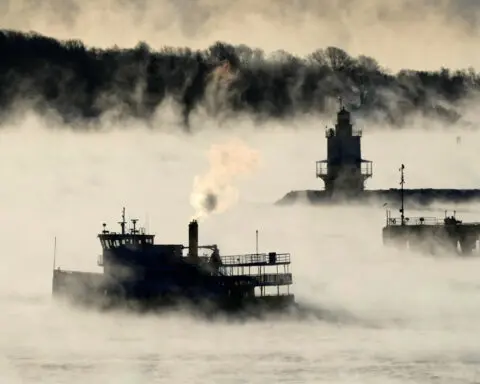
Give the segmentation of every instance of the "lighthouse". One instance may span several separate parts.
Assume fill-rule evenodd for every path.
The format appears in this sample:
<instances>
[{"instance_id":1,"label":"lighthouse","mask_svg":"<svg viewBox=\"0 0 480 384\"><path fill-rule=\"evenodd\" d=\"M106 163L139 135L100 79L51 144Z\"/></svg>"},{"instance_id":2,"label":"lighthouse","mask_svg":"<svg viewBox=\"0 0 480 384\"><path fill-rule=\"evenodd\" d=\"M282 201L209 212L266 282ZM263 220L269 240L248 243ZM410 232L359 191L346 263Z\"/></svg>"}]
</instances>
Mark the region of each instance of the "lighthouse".
<instances>
[{"instance_id":1,"label":"lighthouse","mask_svg":"<svg viewBox=\"0 0 480 384\"><path fill-rule=\"evenodd\" d=\"M372 176L372 161L362 159L361 150L361 141L362 133L361 129L354 128L351 122L350 112L345 108L340 98L340 108L337 114L337 121L334 128L326 128L325 135L327 139L327 160L316 161L316 177L323 179L325 186L325 191L329 194L347 196L357 195L364 191L366 180Z\"/></svg>"}]
</instances>

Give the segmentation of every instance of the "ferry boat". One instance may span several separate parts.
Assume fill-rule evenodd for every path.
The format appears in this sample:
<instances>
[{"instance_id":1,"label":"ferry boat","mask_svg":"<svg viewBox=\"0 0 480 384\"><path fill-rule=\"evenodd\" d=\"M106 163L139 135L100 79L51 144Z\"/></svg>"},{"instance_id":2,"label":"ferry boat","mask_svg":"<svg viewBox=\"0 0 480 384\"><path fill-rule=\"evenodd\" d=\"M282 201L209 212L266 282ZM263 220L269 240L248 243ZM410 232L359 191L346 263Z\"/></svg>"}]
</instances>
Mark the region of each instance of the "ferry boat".
<instances>
[{"instance_id":1,"label":"ferry boat","mask_svg":"<svg viewBox=\"0 0 480 384\"><path fill-rule=\"evenodd\" d=\"M181 244L155 244L155 234L147 233L144 228L137 228L137 219L131 219L131 228L127 228L126 216L123 208L119 232L108 231L105 222L98 236L103 252L98 258L98 266L102 267L102 272L97 273L63 270L54 266L52 288L52 296L65 298L78 304L98 306L101 308L122 307L141 309L156 309L168 306L186 305L224 311L237 311L259 309L273 310L284 309L296 304L294 296L290 291L293 280L290 270L291 254L274 252L221 256L217 244L198 246L198 222L194 219L188 226L189 240L188 247Z\"/></svg>"}]
</instances>

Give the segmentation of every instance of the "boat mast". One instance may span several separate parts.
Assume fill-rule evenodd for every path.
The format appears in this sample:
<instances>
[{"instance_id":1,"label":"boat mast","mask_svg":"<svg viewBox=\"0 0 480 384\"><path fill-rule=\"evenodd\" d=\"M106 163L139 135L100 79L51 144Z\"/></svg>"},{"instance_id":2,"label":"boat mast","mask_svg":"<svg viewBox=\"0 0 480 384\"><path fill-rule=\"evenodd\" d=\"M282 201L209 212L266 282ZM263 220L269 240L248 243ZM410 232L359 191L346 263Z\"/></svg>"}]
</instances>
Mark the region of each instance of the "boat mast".
<instances>
[{"instance_id":1,"label":"boat mast","mask_svg":"<svg viewBox=\"0 0 480 384\"><path fill-rule=\"evenodd\" d=\"M400 169L401 177L400 181L401 191L401 206L400 210L401 216L401 224L402 226L405 225L404 206L404 182L405 184L404 175L404 168L405 168L404 164L402 164Z\"/></svg>"},{"instance_id":2,"label":"boat mast","mask_svg":"<svg viewBox=\"0 0 480 384\"><path fill-rule=\"evenodd\" d=\"M123 236L125 233L126 220L125 219L125 207L123 207L122 212L122 221L117 223L120 224L121 228L121 232Z\"/></svg>"}]
</instances>

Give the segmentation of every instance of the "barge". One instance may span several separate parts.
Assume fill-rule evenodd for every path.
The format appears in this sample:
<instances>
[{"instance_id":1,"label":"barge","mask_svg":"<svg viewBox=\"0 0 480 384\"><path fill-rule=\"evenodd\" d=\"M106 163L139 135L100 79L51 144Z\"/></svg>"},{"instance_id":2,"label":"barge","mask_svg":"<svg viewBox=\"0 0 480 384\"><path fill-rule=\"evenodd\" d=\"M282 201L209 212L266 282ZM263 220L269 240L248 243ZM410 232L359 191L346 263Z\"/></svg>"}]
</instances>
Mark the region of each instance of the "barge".
<instances>
[{"instance_id":1,"label":"barge","mask_svg":"<svg viewBox=\"0 0 480 384\"><path fill-rule=\"evenodd\" d=\"M270 310L283 310L295 305L295 297L290 291L293 280L290 270L291 254L272 252L222 256L217 245L199 245L198 236L198 223L195 219L188 224L188 247L181 244L155 244L155 235L146 232L144 228L137 228L137 219L131 220L131 228L127 228L124 208L119 232L108 231L104 222L102 231L98 235L102 250L97 263L103 270L97 273L64 270L54 266L52 286L52 293L55 298L64 298L74 303L106 309L118 307L151 310L174 306L182 306L228 312Z\"/></svg>"},{"instance_id":2,"label":"barge","mask_svg":"<svg viewBox=\"0 0 480 384\"><path fill-rule=\"evenodd\" d=\"M409 249L425 253L433 254L440 253L452 253L462 255L467 255L478 254L478 243L480 236L480 222L464 222L456 218L456 212L453 210L453 215L449 216L447 210L443 219L432 217L409 217L405 216L405 204L403 192L404 180L404 171L405 167L403 163L400 169L401 175L400 186L400 217L392 217L390 210L386 210L386 223L382 230L382 234L383 244L387 246L394 246L398 248Z\"/></svg>"}]
</instances>

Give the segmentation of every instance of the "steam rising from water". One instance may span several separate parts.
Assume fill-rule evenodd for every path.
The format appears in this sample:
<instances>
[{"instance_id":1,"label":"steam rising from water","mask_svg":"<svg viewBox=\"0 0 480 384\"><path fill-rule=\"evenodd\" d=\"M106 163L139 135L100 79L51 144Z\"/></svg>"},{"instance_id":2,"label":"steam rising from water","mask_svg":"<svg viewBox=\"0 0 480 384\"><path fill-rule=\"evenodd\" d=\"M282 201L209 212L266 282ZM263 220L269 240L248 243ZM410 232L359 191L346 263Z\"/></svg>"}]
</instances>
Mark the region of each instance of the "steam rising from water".
<instances>
[{"instance_id":1,"label":"steam rising from water","mask_svg":"<svg viewBox=\"0 0 480 384\"><path fill-rule=\"evenodd\" d=\"M193 190L189 201L195 210L194 219L203 219L213 213L221 213L231 207L238 201L239 193L234 184L240 176L247 176L256 170L259 165L259 153L238 139L233 139L229 141L221 144L213 144L208 152L209 168L205 174L195 176L193 186Z\"/></svg>"},{"instance_id":2,"label":"steam rising from water","mask_svg":"<svg viewBox=\"0 0 480 384\"><path fill-rule=\"evenodd\" d=\"M354 55L364 54L375 57L383 65L396 71L405 68L434 70L442 65L448 68L479 67L479 60L475 50L479 31L478 2L471 0L420 0L416 1L404 0L393 1L371 0L305 0L301 1L267 0L260 2L241 0L230 3L219 0L67 0L63 1L55 0L32 1L28 0L0 0L0 20L2 27L38 32L62 39L80 39L90 46L105 48L115 45L133 47L140 41L145 41L155 49L164 45L205 49L215 41L226 41L236 45L255 46L270 52L280 49L302 56L321 48L331 45L344 49Z\"/></svg>"},{"instance_id":3,"label":"steam rising from water","mask_svg":"<svg viewBox=\"0 0 480 384\"><path fill-rule=\"evenodd\" d=\"M192 124L192 118L214 117L218 122L247 116L257 123L265 123L270 119L287 120L313 114L332 113L336 108L335 99L340 96L363 118L396 126L407 126L419 115L442 122L472 125L469 111L480 89L480 76L473 70L451 70L443 68L434 72L403 70L394 75L384 68L374 58L363 55L353 56L343 49L331 46L319 47L302 57L282 51L269 55L257 48L223 42L214 43L206 50L196 51L189 49L167 47L157 50L142 42L133 49L110 48L106 49L88 48L80 41L59 41L45 36L0 30L0 54L4 59L0 65L0 107L6 114L14 112L22 115L25 108L49 115L77 129L88 127L103 127L105 120L123 122L137 119L162 130L164 124L158 124L159 110L166 102L174 104L177 108L175 129L198 130L198 124Z\"/></svg>"},{"instance_id":4,"label":"steam rising from water","mask_svg":"<svg viewBox=\"0 0 480 384\"><path fill-rule=\"evenodd\" d=\"M473 383L478 360L477 341L480 296L477 259L431 258L382 248L380 233L384 220L384 210L367 207L275 207L272 203L291 188L319 188L312 169L313 159L325 157L323 130L305 130L303 134L274 128L265 133L248 129L249 121L239 122L239 136L205 130L201 134L180 136L140 129L115 130L105 134L86 134L48 129L46 121L31 115L14 128L1 132L0 151L4 166L0 167L2 214L2 245L4 252L0 267L0 303L2 307L0 346L4 359L0 360L3 376L10 383L109 381L133 383L164 378L172 382L213 381L230 383L240 378L259 383L301 379L306 382L389 381L393 375L417 382L429 382L434 375L448 382ZM150 231L156 234L156 242L186 244L192 179L197 176L221 196L222 186L233 185L241 197L237 204L201 223L200 243L218 244L223 255L255 252L255 230L259 230L259 252L292 252L293 291L299 301L313 308L312 314L302 321L294 316L244 324L219 322L212 324L181 314L141 317L123 313L101 314L80 311L50 302L53 237L57 236L57 264L64 269L96 271L95 261L100 249L96 235L105 221L111 229L118 220L122 205L127 207L127 218L149 215ZM470 187L478 158L478 132L465 133L461 152L449 150L456 147L455 137L444 133L417 131L412 142L412 132L370 133L365 136L367 156L378 163L371 187L386 187L398 182L398 159L406 163L408 185L453 183ZM431 208L430 216L443 216L443 209L456 209L463 220L478 219L479 206ZM232 174L247 176L241 184ZM429 163L416 166L426 155ZM418 215L407 207L407 215ZM210 127L216 123L204 121Z\"/></svg>"},{"instance_id":5,"label":"steam rising from water","mask_svg":"<svg viewBox=\"0 0 480 384\"><path fill-rule=\"evenodd\" d=\"M93 51L73 57L56 41L48 42L69 64L67 71L44 52L35 62L37 45L17 36L9 55L2 53L3 73L18 73L2 86L3 102L21 112L13 125L7 112L0 138L0 191L3 256L0 261L0 302L1 306L0 367L3 381L13 384L46 382L55 383L222 382L274 383L287 380L309 383L473 383L480 377L478 352L479 314L478 259L430 258L383 249L379 236L385 212L369 207L275 207L270 204L290 190L319 188L312 165L327 154L321 122L314 118L294 118L283 125L268 120L260 132L251 119L233 119L234 125L225 122L231 100L252 116L270 111L283 112L298 84L312 85L306 76L313 68L308 66L292 72L291 55L284 53L275 59L239 63L240 88L233 82L202 85L231 46L218 44L209 59L196 61L188 50L170 52L155 63L167 66L165 72L153 72L154 81L145 81L145 67L131 67L131 55L149 53L141 47L134 51ZM285 4L264 2L187 1L150 0L101 2L0 0L0 19L4 27L32 30L59 38L80 38L85 44L101 47L134 46L141 40L156 48L164 44L204 49L217 40L273 51L282 48L302 58L320 47L337 46L354 56L367 53L389 68L478 67L478 3L470 1L347 1L302 1ZM294 292L300 301L310 303L317 315L302 322L291 318L243 324L207 323L183 314L170 314L158 317L88 313L50 302L53 237L58 239L57 263L64 269L96 270L95 261L100 247L95 236L104 221L113 226L123 205L136 219L148 214L151 229L159 243L186 243L192 183L197 175L198 213L218 208L223 198L241 195L237 204L201 224L201 243L218 243L223 254L251 252L255 246L255 229L259 229L259 251L293 252ZM409 187L478 187L478 132L461 130L455 125L446 125L451 131L422 130L421 120L412 119L412 130L372 132L368 124L363 140L365 156L376 163L369 188L386 188L398 184L398 165L405 162ZM417 114L417 105L467 115L462 106L477 75L434 76L419 72L396 77L381 69L366 78L375 97L370 111L398 112L398 84L408 87L401 107ZM231 176L213 177L206 169L223 168L203 163L214 142L217 155L226 147L243 148L256 161L246 161L244 184ZM126 114L103 114L100 127L123 125L104 134L72 133L72 125L31 113L31 105L52 115L52 106L69 122L79 115L93 117L113 106ZM311 113L311 105L352 88L352 80L340 71L311 87L312 103L301 107ZM95 99L96 76L102 77L85 57L98 56L118 57L119 62L103 67L115 80L104 83ZM456 209L463 220L478 220L480 206L432 207L428 215L442 217L444 209ZM177 122L183 106L196 106L194 135L178 134L184 128ZM143 122L130 118L152 112L153 133ZM473 108L467 118L478 127L477 108ZM232 56L250 50L240 45ZM157 60L151 49L146 62ZM251 89L244 100L235 97ZM200 203L211 190L208 204ZM456 145L456 135L462 135L461 145ZM204 88L207 107L201 103ZM22 61L19 52L31 57Z\"/></svg>"}]
</instances>

